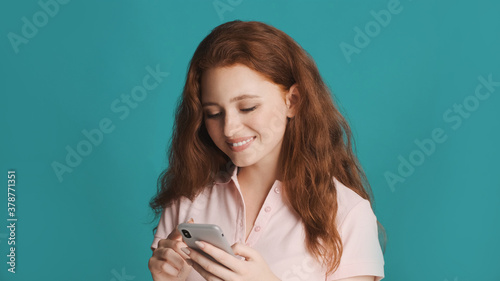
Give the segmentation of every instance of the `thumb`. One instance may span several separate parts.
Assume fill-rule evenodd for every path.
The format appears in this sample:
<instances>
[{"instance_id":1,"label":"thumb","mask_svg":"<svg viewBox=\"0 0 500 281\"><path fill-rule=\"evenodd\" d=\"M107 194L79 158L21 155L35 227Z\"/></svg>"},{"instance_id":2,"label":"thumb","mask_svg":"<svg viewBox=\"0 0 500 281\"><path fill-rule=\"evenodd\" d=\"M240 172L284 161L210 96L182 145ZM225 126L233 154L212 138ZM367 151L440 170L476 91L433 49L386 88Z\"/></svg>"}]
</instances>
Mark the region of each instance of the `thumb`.
<instances>
[{"instance_id":1,"label":"thumb","mask_svg":"<svg viewBox=\"0 0 500 281\"><path fill-rule=\"evenodd\" d=\"M168 235L167 239L173 240L182 241L182 236L180 232L177 228L177 227Z\"/></svg>"},{"instance_id":2,"label":"thumb","mask_svg":"<svg viewBox=\"0 0 500 281\"><path fill-rule=\"evenodd\" d=\"M173 240L182 241L182 236L180 232L177 227L168 235L168 237L166 238ZM194 219L192 218L191 218L186 222L189 223L194 223Z\"/></svg>"},{"instance_id":3,"label":"thumb","mask_svg":"<svg viewBox=\"0 0 500 281\"><path fill-rule=\"evenodd\" d=\"M235 255L243 258L248 261L249 260L258 260L260 255L259 255L257 251L246 245L241 243L236 243L231 246L231 247Z\"/></svg>"}]
</instances>

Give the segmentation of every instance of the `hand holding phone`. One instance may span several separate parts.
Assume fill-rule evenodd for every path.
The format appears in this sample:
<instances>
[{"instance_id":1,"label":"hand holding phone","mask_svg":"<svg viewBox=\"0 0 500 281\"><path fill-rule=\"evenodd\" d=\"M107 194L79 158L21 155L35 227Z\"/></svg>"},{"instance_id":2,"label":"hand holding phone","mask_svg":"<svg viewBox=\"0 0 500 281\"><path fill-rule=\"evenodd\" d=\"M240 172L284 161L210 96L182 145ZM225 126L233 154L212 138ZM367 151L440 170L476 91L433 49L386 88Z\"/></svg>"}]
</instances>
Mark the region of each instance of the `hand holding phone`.
<instances>
[{"instance_id":1,"label":"hand holding phone","mask_svg":"<svg viewBox=\"0 0 500 281\"><path fill-rule=\"evenodd\" d=\"M205 256L213 261L218 263L217 261L198 247L195 243L195 241L203 241L211 244L223 250L233 256L236 257L232 250L231 246L225 238L223 233L220 227L214 224L204 224L186 223L182 223L178 225L178 229L182 236L183 241L191 248L196 250Z\"/></svg>"},{"instance_id":2,"label":"hand holding phone","mask_svg":"<svg viewBox=\"0 0 500 281\"><path fill-rule=\"evenodd\" d=\"M182 240L182 235L176 227L168 236L167 238L159 240L158 244L156 248L152 248L153 254L148 263L148 267L151 272L154 281L169 280L186 280L192 269L186 262L185 259L189 258L180 248L187 246ZM193 219L189 219L188 223L194 223ZM169 249L169 251L165 250Z\"/></svg>"}]
</instances>

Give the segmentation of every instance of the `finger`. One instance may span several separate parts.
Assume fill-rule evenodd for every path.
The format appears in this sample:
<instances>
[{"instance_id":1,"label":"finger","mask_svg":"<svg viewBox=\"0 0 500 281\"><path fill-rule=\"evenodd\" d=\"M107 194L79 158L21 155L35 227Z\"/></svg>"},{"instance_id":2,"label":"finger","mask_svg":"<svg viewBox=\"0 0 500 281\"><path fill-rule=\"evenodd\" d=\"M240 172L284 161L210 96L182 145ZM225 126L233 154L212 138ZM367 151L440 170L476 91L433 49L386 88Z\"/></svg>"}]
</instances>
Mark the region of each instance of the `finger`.
<instances>
[{"instance_id":1,"label":"finger","mask_svg":"<svg viewBox=\"0 0 500 281\"><path fill-rule=\"evenodd\" d=\"M159 240L158 245L157 249L158 248L165 248L169 247L172 243L171 244L171 239L170 239L166 238L168 239L163 239Z\"/></svg>"},{"instance_id":2,"label":"finger","mask_svg":"<svg viewBox=\"0 0 500 281\"><path fill-rule=\"evenodd\" d=\"M212 274L207 271L201 266L197 263L192 260L189 261L191 261L190 264L194 270L195 269L205 280L212 280L216 281L220 280L224 280Z\"/></svg>"},{"instance_id":3,"label":"finger","mask_svg":"<svg viewBox=\"0 0 500 281\"><path fill-rule=\"evenodd\" d=\"M184 259L189 259L189 255L188 257L181 249L188 246L184 243L185 242L180 241L165 239L167 240L163 243L162 244L163 247L167 249L168 248L172 249Z\"/></svg>"},{"instance_id":4,"label":"finger","mask_svg":"<svg viewBox=\"0 0 500 281\"><path fill-rule=\"evenodd\" d=\"M158 274L165 273L168 275L172 276L176 276L179 274L179 270L174 266L168 262L167 261L158 259L154 257L153 256L150 260L150 271L154 274Z\"/></svg>"},{"instance_id":5,"label":"finger","mask_svg":"<svg viewBox=\"0 0 500 281\"><path fill-rule=\"evenodd\" d=\"M188 261L192 264L191 260L189 258L188 260L184 260L183 263L184 263L182 267L181 268L180 272L177 277L180 277L182 281L186 279L182 279L182 275L183 276L187 277L189 274L192 268Z\"/></svg>"},{"instance_id":6,"label":"finger","mask_svg":"<svg viewBox=\"0 0 500 281\"><path fill-rule=\"evenodd\" d=\"M171 266L177 270L181 270L185 265L185 263L184 258L183 258L171 248L160 248L156 250L155 250L154 254L153 259L155 259L154 265L158 266L154 269L162 269L159 267L163 266L163 263L167 263Z\"/></svg>"},{"instance_id":7,"label":"finger","mask_svg":"<svg viewBox=\"0 0 500 281\"><path fill-rule=\"evenodd\" d=\"M180 274L180 270L173 266L169 263L167 262L163 262L165 263L161 264L161 271L169 275L174 276L178 276Z\"/></svg>"},{"instance_id":8,"label":"finger","mask_svg":"<svg viewBox=\"0 0 500 281\"><path fill-rule=\"evenodd\" d=\"M167 239L176 240L182 241L182 236L180 232L177 227L168 235ZM186 222L189 223L194 223L194 219L192 218L191 218Z\"/></svg>"},{"instance_id":9,"label":"finger","mask_svg":"<svg viewBox=\"0 0 500 281\"><path fill-rule=\"evenodd\" d=\"M174 240L182 241L180 240L182 240L182 236L180 232L177 228L177 227L168 235L167 239Z\"/></svg>"},{"instance_id":10,"label":"finger","mask_svg":"<svg viewBox=\"0 0 500 281\"><path fill-rule=\"evenodd\" d=\"M209 243L201 241L197 241L195 242L201 250L208 254L220 263L222 264L231 270L234 271L240 266L240 260L229 254L223 250Z\"/></svg>"},{"instance_id":11,"label":"finger","mask_svg":"<svg viewBox=\"0 0 500 281\"><path fill-rule=\"evenodd\" d=\"M224 279L221 279L218 277L206 271L205 269L195 262L193 262L191 266L194 269L206 280L212 280L216 281L221 280L221 281Z\"/></svg>"},{"instance_id":12,"label":"finger","mask_svg":"<svg viewBox=\"0 0 500 281\"><path fill-rule=\"evenodd\" d=\"M172 248L165 248L161 256L161 258L165 260L170 262L171 264L175 266L179 269L183 266L184 262L184 258Z\"/></svg>"},{"instance_id":13,"label":"finger","mask_svg":"<svg viewBox=\"0 0 500 281\"><path fill-rule=\"evenodd\" d=\"M163 239L159 241L158 245L158 249L163 248L171 248L175 250L179 255L185 259L186 259L190 258L182 252L180 248L187 247L187 246L184 242L175 240L167 239ZM154 251L153 254L154 256Z\"/></svg>"},{"instance_id":14,"label":"finger","mask_svg":"<svg viewBox=\"0 0 500 281\"><path fill-rule=\"evenodd\" d=\"M161 239L158 244L158 247L162 246L167 247L172 247L171 243L173 242L167 240L182 241L183 241L182 236L180 232L177 227L168 235L169 236L165 239ZM192 218L191 218L186 222L189 223L194 223L194 219ZM186 247L185 244L181 247Z\"/></svg>"},{"instance_id":15,"label":"finger","mask_svg":"<svg viewBox=\"0 0 500 281\"><path fill-rule=\"evenodd\" d=\"M190 257L193 264L197 264L207 272L224 280L231 280L234 275L232 271L212 260L195 250L191 248L182 248Z\"/></svg>"},{"instance_id":16,"label":"finger","mask_svg":"<svg viewBox=\"0 0 500 281\"><path fill-rule=\"evenodd\" d=\"M242 256L240 257L246 258L244 259L248 261L251 260L255 260L259 259L260 255L253 249L252 248L241 243L236 243L231 246L231 247L235 255Z\"/></svg>"}]
</instances>

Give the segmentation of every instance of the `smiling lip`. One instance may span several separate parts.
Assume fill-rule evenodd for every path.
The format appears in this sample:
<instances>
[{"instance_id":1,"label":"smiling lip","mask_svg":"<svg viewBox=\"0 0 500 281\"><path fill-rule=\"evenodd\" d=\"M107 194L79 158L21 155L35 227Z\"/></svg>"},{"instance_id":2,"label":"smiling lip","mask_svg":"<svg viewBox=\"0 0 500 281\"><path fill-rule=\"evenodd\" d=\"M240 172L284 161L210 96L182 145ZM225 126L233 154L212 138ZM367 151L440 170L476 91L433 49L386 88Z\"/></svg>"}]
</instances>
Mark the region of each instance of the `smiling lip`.
<instances>
[{"instance_id":1,"label":"smiling lip","mask_svg":"<svg viewBox=\"0 0 500 281\"><path fill-rule=\"evenodd\" d=\"M251 138L253 138L253 136L248 136L250 137L245 137L233 139L229 139L225 142L232 144L232 143L236 143L241 142L247 140Z\"/></svg>"},{"instance_id":2,"label":"smiling lip","mask_svg":"<svg viewBox=\"0 0 500 281\"><path fill-rule=\"evenodd\" d=\"M231 139L226 142L231 150L237 152L245 150L248 147L252 144L255 138L256 137L245 137L243 138ZM235 147L231 144L248 140L251 139L250 141L243 145Z\"/></svg>"}]
</instances>

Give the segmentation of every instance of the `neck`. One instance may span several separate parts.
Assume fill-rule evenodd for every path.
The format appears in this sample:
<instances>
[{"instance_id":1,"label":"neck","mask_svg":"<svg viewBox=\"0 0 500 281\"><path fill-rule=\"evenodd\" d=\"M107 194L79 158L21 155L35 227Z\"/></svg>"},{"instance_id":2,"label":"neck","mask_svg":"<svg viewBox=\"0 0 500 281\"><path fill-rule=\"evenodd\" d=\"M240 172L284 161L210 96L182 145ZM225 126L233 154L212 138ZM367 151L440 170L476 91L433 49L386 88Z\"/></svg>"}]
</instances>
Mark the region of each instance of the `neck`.
<instances>
[{"instance_id":1,"label":"neck","mask_svg":"<svg viewBox=\"0 0 500 281\"><path fill-rule=\"evenodd\" d=\"M279 169L277 161L274 163L263 163L255 164L251 166L243 167L239 168L238 176L238 181L243 192L247 192L267 194L274 183L279 177Z\"/></svg>"}]
</instances>

